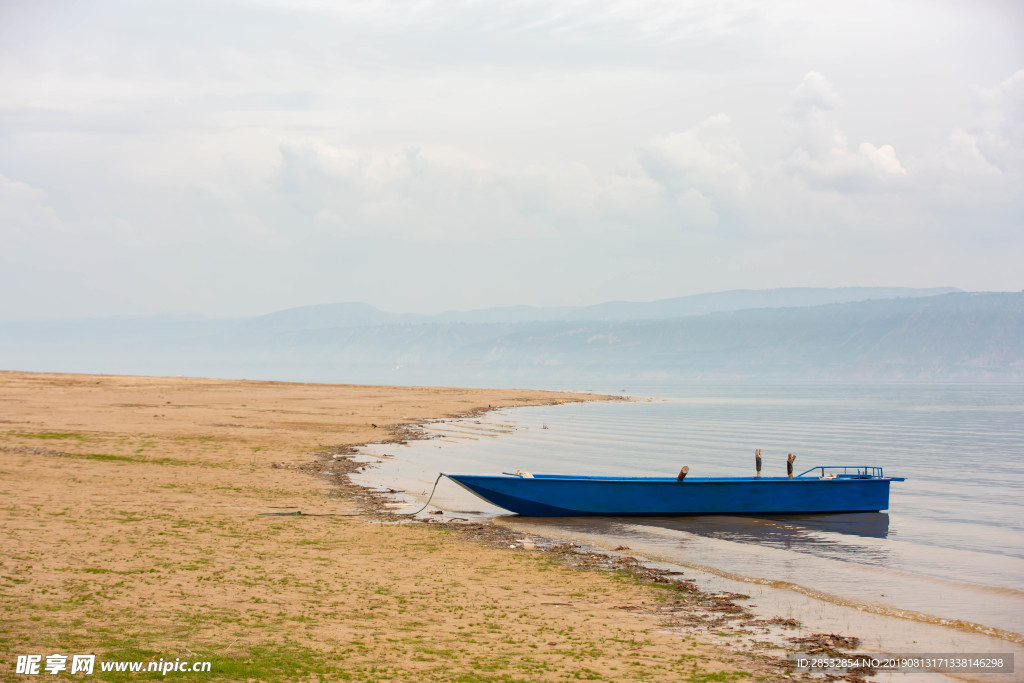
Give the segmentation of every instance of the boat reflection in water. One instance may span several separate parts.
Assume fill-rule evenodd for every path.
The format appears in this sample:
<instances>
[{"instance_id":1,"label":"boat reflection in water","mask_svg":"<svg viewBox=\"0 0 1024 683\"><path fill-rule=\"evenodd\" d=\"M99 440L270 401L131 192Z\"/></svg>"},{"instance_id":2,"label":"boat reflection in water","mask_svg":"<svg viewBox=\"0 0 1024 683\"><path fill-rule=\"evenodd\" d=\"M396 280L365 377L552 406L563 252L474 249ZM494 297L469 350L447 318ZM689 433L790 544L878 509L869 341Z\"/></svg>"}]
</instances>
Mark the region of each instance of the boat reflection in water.
<instances>
[{"instance_id":1,"label":"boat reflection in water","mask_svg":"<svg viewBox=\"0 0 1024 683\"><path fill-rule=\"evenodd\" d=\"M890 562L889 547L872 540L889 538L890 514L879 512L806 515L784 515L765 517L739 516L716 516L597 518L587 517L563 518L540 518L504 517L501 522L515 526L531 526L535 531L547 527L552 534L565 533L578 537L594 534L614 538L616 543L630 541L635 545L641 540L654 546L695 549L694 545L700 545L704 551L709 550L698 539L743 544L739 546L714 546L718 555L724 547L737 551L742 548L771 548L831 559L883 566Z\"/></svg>"},{"instance_id":2,"label":"boat reflection in water","mask_svg":"<svg viewBox=\"0 0 1024 683\"><path fill-rule=\"evenodd\" d=\"M861 542L857 539L886 539L889 535L889 514L882 512L811 515L785 515L766 517L715 516L631 519L627 521L634 529L661 530L670 534L682 532L705 538L779 549L835 559L848 560L855 556L858 562L880 565L885 563L888 550L887 546Z\"/></svg>"},{"instance_id":3,"label":"boat reflection in water","mask_svg":"<svg viewBox=\"0 0 1024 683\"><path fill-rule=\"evenodd\" d=\"M886 538L889 534L889 514L883 512L827 515L798 515L773 517L767 518L780 524L793 525L813 530L875 538Z\"/></svg>"},{"instance_id":4,"label":"boat reflection in water","mask_svg":"<svg viewBox=\"0 0 1024 683\"><path fill-rule=\"evenodd\" d=\"M760 517L717 516L648 518L630 520L638 526L656 526L718 539L792 549L793 544L815 543L840 541L842 535L884 539L889 536L889 514L884 512L803 515L776 515ZM829 537L825 534L839 534L840 538Z\"/></svg>"}]
</instances>

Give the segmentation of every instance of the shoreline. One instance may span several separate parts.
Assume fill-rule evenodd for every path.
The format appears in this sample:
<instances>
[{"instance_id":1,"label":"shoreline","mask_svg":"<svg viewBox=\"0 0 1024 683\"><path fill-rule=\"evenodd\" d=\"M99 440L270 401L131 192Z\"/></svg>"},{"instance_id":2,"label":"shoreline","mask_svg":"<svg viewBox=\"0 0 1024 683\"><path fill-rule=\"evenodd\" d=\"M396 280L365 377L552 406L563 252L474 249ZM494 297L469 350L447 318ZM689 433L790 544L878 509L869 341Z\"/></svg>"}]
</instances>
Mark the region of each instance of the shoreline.
<instances>
[{"instance_id":1,"label":"shoreline","mask_svg":"<svg viewBox=\"0 0 1024 683\"><path fill-rule=\"evenodd\" d=\"M686 597L670 606L647 604L625 606L634 613L648 619L660 619L659 629L683 639L694 636L697 630L706 638L710 629L735 629L742 633L757 628L762 639L754 637L741 647L762 648L749 650L745 654L762 658L787 680L800 679L787 662L787 657L799 653L825 654L837 657L850 656L843 649L865 653L859 637L800 628L800 622L793 618L755 613L754 607L739 603L756 599L742 592L742 588L709 590L700 589L694 578L683 578L682 568L701 577L727 578L707 569L689 565L675 566L655 558L630 556L631 549L624 546L613 549L551 536L535 530L524 531L494 523L497 518L484 516L471 519L438 508L425 514L446 515L437 519L421 515L431 505L425 504L417 510L420 516L394 511L394 505L414 507L419 503L398 500L393 496L401 491L353 482L350 476L381 462L380 456L362 452L358 446L341 453L322 452L313 454L318 460L303 469L315 476L325 476L346 498L358 500L369 515L403 524L421 524L450 531L473 543L481 543L504 552L547 553L575 570L627 574L636 582L648 585L659 585ZM403 426L400 439L363 444L362 448L393 443L405 445L407 441L424 441L436 438L429 430L432 424L457 422L502 409L495 407L431 422ZM832 680L860 681L875 674L867 669L833 676ZM596 400L657 401L657 397L632 397L613 395ZM732 577L733 584L763 582ZM720 637L715 643L721 647L736 645Z\"/></svg>"},{"instance_id":2,"label":"shoreline","mask_svg":"<svg viewBox=\"0 0 1024 683\"><path fill-rule=\"evenodd\" d=\"M670 679L790 681L779 659L664 632L661 624L632 606L652 604L667 610L689 608L688 595L622 572L582 572L543 553L514 552L471 538L479 529L458 533L447 525L398 523L363 513L357 499L339 495L326 478L342 476L309 454L332 453L362 444L404 437L413 423L487 408L598 398L591 395L531 391L303 384L204 379L0 372L0 518L5 557L0 559L0 595L6 671L18 654L89 653L115 660L202 659L214 664L209 680L523 680L561 680L568 677L626 680ZM306 511L303 517L260 517L259 512ZM320 470L319 486L310 486L310 467Z\"/></svg>"},{"instance_id":3,"label":"shoreline","mask_svg":"<svg viewBox=\"0 0 1024 683\"><path fill-rule=\"evenodd\" d=\"M752 575L703 564L690 560L650 557L650 562L666 562L723 579L759 586L766 586L792 591L817 600L841 606L851 606L860 611L898 619L904 619L924 624L938 625L972 634L1005 641L1018 646L1024 644L1024 635L1014 630L961 618L950 618L904 607L881 605L831 593L824 589L810 587L788 581L775 579L768 575ZM417 425L425 434L417 438L428 439L443 438L460 420L442 420L446 427L430 431L437 422ZM514 516L503 518L499 516L505 523L524 528L532 527L531 518ZM641 402L669 400L658 397L645 397L641 398L616 396L614 400ZM497 435L506 430L487 430L488 424L478 425L480 433ZM922 580L928 581L957 583L952 579L944 579L921 575ZM366 458L375 459L376 463L385 465L378 454L362 453ZM501 427L516 430L520 428L502 422ZM567 540L576 540L576 536L568 534L559 537ZM480 519L493 519L489 513ZM994 585L991 590L1003 590ZM467 435L472 427L467 425ZM609 549L614 544L605 544ZM372 467L372 463L363 465Z\"/></svg>"},{"instance_id":4,"label":"shoreline","mask_svg":"<svg viewBox=\"0 0 1024 683\"><path fill-rule=\"evenodd\" d=\"M453 509L449 499L432 513L445 515L448 527L492 527L499 522L506 534L496 534L499 543L514 544L524 540L532 551L550 551L554 545L561 553L577 556L562 560L586 568L614 571L628 570L648 580L662 581L665 575L687 574L688 591L724 597L756 593L748 606L709 603L720 612L737 614L741 611L753 612L739 628L758 629L769 623L774 627L774 642L793 651L792 635L778 629L780 622L790 622L804 614L811 624L802 626L798 635L817 637L839 633L870 639L875 645L859 649L879 655L921 650L919 643L931 643L933 651L1019 651L1021 634L1003 629L896 608L874 605L773 579L768 575L745 575L660 556L653 548L616 546L611 537L573 533L556 525L533 524L530 518L483 515L464 518L465 500ZM434 423L422 425L424 439L442 438L452 434L473 440L487 435L500 439L507 433L519 429L514 417L503 417L498 421L471 424L445 420L431 433ZM380 485L387 477L390 460L381 460L381 453L365 449L361 466L383 466L383 476L373 476L373 484ZM419 459L415 451L400 457L404 471ZM902 624L906 619L916 624L914 632L907 632ZM430 463L432 449L419 452ZM701 616L707 621L713 621L712 609ZM989 675L984 680L1013 680ZM765 640L764 634L750 637L751 641ZM420 522L436 523L434 519L421 516ZM693 613L687 615L692 623L700 618ZM530 422L534 428L543 418L537 417ZM691 583L696 578L703 591ZM422 485L422 472L415 478ZM503 461L504 468L515 466ZM649 616L658 612L648 608ZM617 543L628 543L620 537Z\"/></svg>"}]
</instances>

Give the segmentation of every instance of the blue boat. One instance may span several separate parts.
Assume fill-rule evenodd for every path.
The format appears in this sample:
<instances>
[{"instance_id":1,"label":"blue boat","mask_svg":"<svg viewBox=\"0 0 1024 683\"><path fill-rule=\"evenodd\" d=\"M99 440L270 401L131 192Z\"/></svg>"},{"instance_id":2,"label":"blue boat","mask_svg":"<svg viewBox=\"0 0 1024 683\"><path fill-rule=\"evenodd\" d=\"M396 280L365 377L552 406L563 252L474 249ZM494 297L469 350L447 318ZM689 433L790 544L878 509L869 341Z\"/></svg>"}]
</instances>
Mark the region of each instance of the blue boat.
<instances>
[{"instance_id":1,"label":"blue boat","mask_svg":"<svg viewBox=\"0 0 1024 683\"><path fill-rule=\"evenodd\" d=\"M442 474L486 501L520 515L546 517L577 516L684 516L707 515L767 515L823 513L876 512L888 509L890 481L904 481L903 477L885 477L881 467L845 466L816 466L794 477L713 477L701 478L594 476L516 473L496 475Z\"/></svg>"}]
</instances>

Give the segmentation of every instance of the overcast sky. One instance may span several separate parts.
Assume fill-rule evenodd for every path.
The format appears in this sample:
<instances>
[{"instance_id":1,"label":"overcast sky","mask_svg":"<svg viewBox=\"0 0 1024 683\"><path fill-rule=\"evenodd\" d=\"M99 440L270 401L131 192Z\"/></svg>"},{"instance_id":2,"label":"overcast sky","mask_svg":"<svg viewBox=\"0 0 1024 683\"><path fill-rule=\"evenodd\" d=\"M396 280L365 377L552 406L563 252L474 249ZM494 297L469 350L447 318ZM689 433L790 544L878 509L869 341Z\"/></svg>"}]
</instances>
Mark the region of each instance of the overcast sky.
<instances>
[{"instance_id":1,"label":"overcast sky","mask_svg":"<svg viewBox=\"0 0 1024 683\"><path fill-rule=\"evenodd\" d=\"M395 312L432 312L513 304L576 305L617 299L646 300L738 288L869 285L1021 290L1024 279L1024 2L1000 1L715 2L576 0L572 2L397 2L305 0L97 1L0 0L0 319L161 313L236 316L326 302L361 301Z\"/></svg>"}]
</instances>

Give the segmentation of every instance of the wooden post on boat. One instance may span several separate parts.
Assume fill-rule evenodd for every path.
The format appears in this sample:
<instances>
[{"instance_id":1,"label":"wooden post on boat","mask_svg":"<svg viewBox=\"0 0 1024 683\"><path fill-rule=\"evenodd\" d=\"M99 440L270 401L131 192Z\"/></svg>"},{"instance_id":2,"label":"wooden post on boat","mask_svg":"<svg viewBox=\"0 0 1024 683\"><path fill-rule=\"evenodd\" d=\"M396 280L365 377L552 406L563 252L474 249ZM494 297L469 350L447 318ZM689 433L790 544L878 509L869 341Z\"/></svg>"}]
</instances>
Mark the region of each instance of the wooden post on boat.
<instances>
[{"instance_id":1,"label":"wooden post on boat","mask_svg":"<svg viewBox=\"0 0 1024 683\"><path fill-rule=\"evenodd\" d=\"M787 459L787 474L789 479L793 479L793 464L796 458L795 454L789 453Z\"/></svg>"},{"instance_id":2,"label":"wooden post on boat","mask_svg":"<svg viewBox=\"0 0 1024 683\"><path fill-rule=\"evenodd\" d=\"M755 449L755 458L756 478L761 478L762 462L761 453L761 449Z\"/></svg>"},{"instance_id":3,"label":"wooden post on boat","mask_svg":"<svg viewBox=\"0 0 1024 683\"><path fill-rule=\"evenodd\" d=\"M688 474L689 470L689 466L683 466L677 476L677 481L682 482Z\"/></svg>"}]
</instances>

